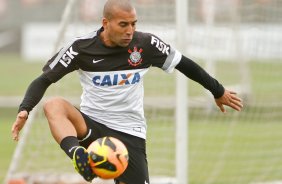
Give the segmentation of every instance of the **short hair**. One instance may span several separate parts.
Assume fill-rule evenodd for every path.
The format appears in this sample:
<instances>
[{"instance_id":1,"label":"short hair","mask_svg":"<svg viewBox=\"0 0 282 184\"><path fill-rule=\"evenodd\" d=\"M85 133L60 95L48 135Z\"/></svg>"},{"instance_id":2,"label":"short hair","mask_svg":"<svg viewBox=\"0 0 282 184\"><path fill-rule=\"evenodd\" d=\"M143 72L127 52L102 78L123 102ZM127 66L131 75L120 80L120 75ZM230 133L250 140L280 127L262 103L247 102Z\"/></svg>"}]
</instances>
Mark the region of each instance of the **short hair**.
<instances>
[{"instance_id":1,"label":"short hair","mask_svg":"<svg viewBox=\"0 0 282 184\"><path fill-rule=\"evenodd\" d=\"M110 19L114 17L114 11L112 11L116 8L119 8L125 11L130 11L134 9L134 8L131 2L129 1L131 0L107 0L107 1L104 6L103 15L105 18Z\"/></svg>"}]
</instances>

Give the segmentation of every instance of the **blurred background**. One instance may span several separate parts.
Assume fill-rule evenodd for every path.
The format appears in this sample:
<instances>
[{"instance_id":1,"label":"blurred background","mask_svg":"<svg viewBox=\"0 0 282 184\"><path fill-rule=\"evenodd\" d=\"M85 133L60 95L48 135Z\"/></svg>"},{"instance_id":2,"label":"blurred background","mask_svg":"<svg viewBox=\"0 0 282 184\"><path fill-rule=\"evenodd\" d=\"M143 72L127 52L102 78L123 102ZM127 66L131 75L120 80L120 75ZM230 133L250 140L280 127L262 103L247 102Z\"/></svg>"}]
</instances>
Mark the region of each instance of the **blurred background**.
<instances>
[{"instance_id":1,"label":"blurred background","mask_svg":"<svg viewBox=\"0 0 282 184\"><path fill-rule=\"evenodd\" d=\"M137 30L155 34L165 42L177 48L176 38L182 38L186 43L184 48L178 48L185 55L195 61L221 82L228 89L236 91L244 101L244 108L242 112L235 112L229 108L227 114L220 113L210 93L193 81L187 80L188 87L187 94L188 99L187 108L188 122L182 122L188 125L187 131L188 141L188 165L187 176L189 184L282 184L282 100L282 15L282 0L187 0L187 12L183 13L187 18L186 35L179 35L176 29L176 0L133 0L138 14ZM12 142L10 132L11 126L16 117L18 107L30 82L41 74L41 69L49 58L72 38L83 35L100 28L104 0L0 0L0 150L0 183L5 181L21 183L83 183L72 167L71 163L51 137L47 123L42 112L41 104L34 110L27 127L22 133L22 140L18 143ZM167 74L153 67L145 78L145 109L148 126L148 158L152 183L176 183L177 168L175 156L177 140L175 119L176 113L176 74ZM81 91L77 76L75 72L49 88L44 99L56 95L64 96L78 106Z\"/></svg>"}]
</instances>

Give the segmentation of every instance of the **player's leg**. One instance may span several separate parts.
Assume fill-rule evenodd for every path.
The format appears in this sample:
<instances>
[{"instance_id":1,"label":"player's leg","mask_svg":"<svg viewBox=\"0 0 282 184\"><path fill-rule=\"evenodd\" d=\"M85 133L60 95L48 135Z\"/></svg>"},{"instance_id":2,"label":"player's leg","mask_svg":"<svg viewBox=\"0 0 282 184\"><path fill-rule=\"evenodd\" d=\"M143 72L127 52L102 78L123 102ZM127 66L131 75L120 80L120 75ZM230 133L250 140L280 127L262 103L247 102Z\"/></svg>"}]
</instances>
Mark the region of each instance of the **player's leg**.
<instances>
[{"instance_id":1,"label":"player's leg","mask_svg":"<svg viewBox=\"0 0 282 184\"><path fill-rule=\"evenodd\" d=\"M44 109L45 115L48 121L51 132L54 138L61 147L72 160L73 158L75 168L84 178L85 180L90 181L96 176L93 174L88 162L88 154L85 148L80 146L79 139L83 139L84 137L88 135L88 129L86 124L81 114L74 106L64 99L59 97L55 97L47 101L44 105Z\"/></svg>"},{"instance_id":2,"label":"player's leg","mask_svg":"<svg viewBox=\"0 0 282 184\"><path fill-rule=\"evenodd\" d=\"M129 163L127 168L123 174L118 178L116 180L116 184L132 184L130 183L139 184L149 184L149 178L148 167L147 163L146 154L144 154L143 150L139 148L128 146L127 146L129 154Z\"/></svg>"},{"instance_id":3,"label":"player's leg","mask_svg":"<svg viewBox=\"0 0 282 184\"><path fill-rule=\"evenodd\" d=\"M149 184L149 177L147 161L146 152L146 142L144 139L114 130L109 128L104 125L94 121L87 116L82 113L83 116L88 126L94 133L91 140L86 139L86 140L79 142L86 147L90 144L92 140L96 140L97 138L107 136L111 136L116 138L120 140L124 143L128 150L129 159L129 163L127 168L123 174L115 180L116 184Z\"/></svg>"},{"instance_id":4,"label":"player's leg","mask_svg":"<svg viewBox=\"0 0 282 184\"><path fill-rule=\"evenodd\" d=\"M126 169L122 175L115 180L116 184L149 184L149 177L147 160L146 151L146 142L144 139L134 136L116 131L113 130L108 132L108 135L103 135L106 136L112 136L117 138L123 142L127 148L128 149L129 161L127 169Z\"/></svg>"},{"instance_id":5,"label":"player's leg","mask_svg":"<svg viewBox=\"0 0 282 184\"><path fill-rule=\"evenodd\" d=\"M87 133L87 127L85 122L81 114L80 113L74 106L64 99L59 97L54 97L45 102L44 106L43 106L46 118L47 118L51 132L55 140L59 143L66 137L68 136L72 136L80 138L84 137Z\"/></svg>"}]
</instances>

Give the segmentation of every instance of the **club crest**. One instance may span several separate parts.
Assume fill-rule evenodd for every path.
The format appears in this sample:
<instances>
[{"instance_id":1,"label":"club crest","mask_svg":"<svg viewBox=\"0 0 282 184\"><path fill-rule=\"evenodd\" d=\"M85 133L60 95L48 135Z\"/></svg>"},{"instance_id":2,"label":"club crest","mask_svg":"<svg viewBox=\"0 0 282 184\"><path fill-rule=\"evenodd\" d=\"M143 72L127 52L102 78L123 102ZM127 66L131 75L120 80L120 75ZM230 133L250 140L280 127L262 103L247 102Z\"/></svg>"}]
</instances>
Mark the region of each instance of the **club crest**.
<instances>
[{"instance_id":1,"label":"club crest","mask_svg":"<svg viewBox=\"0 0 282 184\"><path fill-rule=\"evenodd\" d=\"M143 51L142 47L141 49L140 47L139 51L137 47L134 47L133 51L130 49L128 49L128 51L130 54L128 61L130 65L135 67L139 65L140 65L143 60L141 54Z\"/></svg>"}]
</instances>

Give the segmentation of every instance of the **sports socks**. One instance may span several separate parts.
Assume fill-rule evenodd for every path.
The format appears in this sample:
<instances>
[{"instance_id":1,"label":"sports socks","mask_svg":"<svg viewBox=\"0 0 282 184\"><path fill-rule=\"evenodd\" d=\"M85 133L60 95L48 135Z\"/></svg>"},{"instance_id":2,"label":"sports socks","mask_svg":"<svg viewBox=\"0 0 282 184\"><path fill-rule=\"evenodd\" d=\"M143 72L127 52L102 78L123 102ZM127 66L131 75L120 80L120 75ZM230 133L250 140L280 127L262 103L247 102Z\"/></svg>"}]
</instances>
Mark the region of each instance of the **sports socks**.
<instances>
[{"instance_id":1,"label":"sports socks","mask_svg":"<svg viewBox=\"0 0 282 184\"><path fill-rule=\"evenodd\" d=\"M73 158L73 155L76 147L80 146L77 137L73 136L68 136L66 137L61 141L60 146L71 159Z\"/></svg>"}]
</instances>

